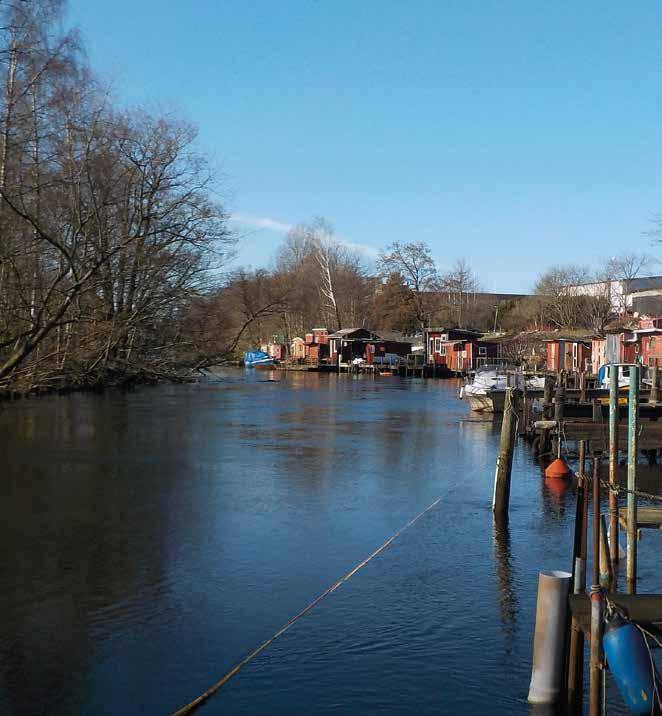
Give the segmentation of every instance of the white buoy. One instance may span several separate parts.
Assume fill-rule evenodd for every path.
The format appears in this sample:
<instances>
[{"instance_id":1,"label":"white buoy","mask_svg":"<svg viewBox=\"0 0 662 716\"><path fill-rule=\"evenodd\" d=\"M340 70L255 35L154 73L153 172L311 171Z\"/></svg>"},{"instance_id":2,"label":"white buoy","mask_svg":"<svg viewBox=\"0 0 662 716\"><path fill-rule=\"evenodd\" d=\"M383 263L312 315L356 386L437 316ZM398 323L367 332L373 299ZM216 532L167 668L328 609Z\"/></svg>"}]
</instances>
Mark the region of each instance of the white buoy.
<instances>
[{"instance_id":1,"label":"white buoy","mask_svg":"<svg viewBox=\"0 0 662 716\"><path fill-rule=\"evenodd\" d=\"M564 679L564 652L568 595L571 581L571 574L564 571L541 571L539 576L531 682L528 697L529 703L548 704L555 703L560 696Z\"/></svg>"}]
</instances>

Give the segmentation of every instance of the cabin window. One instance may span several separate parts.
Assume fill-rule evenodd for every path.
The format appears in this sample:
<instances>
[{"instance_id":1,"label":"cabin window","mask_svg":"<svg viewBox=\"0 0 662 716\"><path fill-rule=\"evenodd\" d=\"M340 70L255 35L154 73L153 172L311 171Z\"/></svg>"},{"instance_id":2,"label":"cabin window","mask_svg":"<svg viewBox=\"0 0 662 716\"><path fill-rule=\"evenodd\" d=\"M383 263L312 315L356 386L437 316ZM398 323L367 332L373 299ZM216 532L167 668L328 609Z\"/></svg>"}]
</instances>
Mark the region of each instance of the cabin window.
<instances>
[{"instance_id":1,"label":"cabin window","mask_svg":"<svg viewBox=\"0 0 662 716\"><path fill-rule=\"evenodd\" d=\"M441 344L439 349L439 353L441 356L445 356L446 354L447 347L446 344Z\"/></svg>"},{"instance_id":2,"label":"cabin window","mask_svg":"<svg viewBox=\"0 0 662 716\"><path fill-rule=\"evenodd\" d=\"M435 349L434 347L435 352L442 354L441 353L441 338L435 338Z\"/></svg>"},{"instance_id":3,"label":"cabin window","mask_svg":"<svg viewBox=\"0 0 662 716\"><path fill-rule=\"evenodd\" d=\"M479 346L478 351L478 355L481 356L486 356L487 354L487 347L483 346Z\"/></svg>"}]
</instances>

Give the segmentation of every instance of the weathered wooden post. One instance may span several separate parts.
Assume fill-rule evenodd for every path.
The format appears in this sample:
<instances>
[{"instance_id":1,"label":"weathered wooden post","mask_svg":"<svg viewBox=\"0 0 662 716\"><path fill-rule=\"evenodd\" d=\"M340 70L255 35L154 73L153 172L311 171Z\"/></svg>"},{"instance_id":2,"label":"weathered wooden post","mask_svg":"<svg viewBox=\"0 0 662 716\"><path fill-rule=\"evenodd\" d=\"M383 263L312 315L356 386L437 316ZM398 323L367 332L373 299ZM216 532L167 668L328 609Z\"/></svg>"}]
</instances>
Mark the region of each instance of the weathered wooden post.
<instances>
[{"instance_id":1,"label":"weathered wooden post","mask_svg":"<svg viewBox=\"0 0 662 716\"><path fill-rule=\"evenodd\" d=\"M554 405L554 420L558 423L563 420L566 393L565 387L559 383L556 388L555 392Z\"/></svg>"},{"instance_id":2,"label":"weathered wooden post","mask_svg":"<svg viewBox=\"0 0 662 716\"><path fill-rule=\"evenodd\" d=\"M519 392L514 388L506 388L499 451L497 459L495 475L493 501L493 512L498 515L504 515L508 513L512 464L516 435L516 430L518 411L518 404Z\"/></svg>"},{"instance_id":3,"label":"weathered wooden post","mask_svg":"<svg viewBox=\"0 0 662 716\"><path fill-rule=\"evenodd\" d=\"M633 364L630 368L630 379L628 405L628 459L627 482L628 491L627 498L627 552L626 569L627 589L629 594L636 594L637 548L636 538L637 534L637 500L635 496L638 449L638 416L639 394L639 367Z\"/></svg>"},{"instance_id":4,"label":"weathered wooden post","mask_svg":"<svg viewBox=\"0 0 662 716\"><path fill-rule=\"evenodd\" d=\"M586 403L586 381L585 372L582 371L579 375L580 385L580 403Z\"/></svg>"},{"instance_id":5,"label":"weathered wooden post","mask_svg":"<svg viewBox=\"0 0 662 716\"><path fill-rule=\"evenodd\" d=\"M602 421L602 407L598 398L594 398L592 402L592 421L599 423Z\"/></svg>"},{"instance_id":6,"label":"weathered wooden post","mask_svg":"<svg viewBox=\"0 0 662 716\"><path fill-rule=\"evenodd\" d=\"M602 678L601 674L602 658L602 641L604 602L599 580L600 528L600 453L593 453L593 560L591 596L591 619L589 677L589 716L600 716L602 696Z\"/></svg>"},{"instance_id":7,"label":"weathered wooden post","mask_svg":"<svg viewBox=\"0 0 662 716\"><path fill-rule=\"evenodd\" d=\"M547 419L551 419L552 394L553 388L553 379L551 375L546 375L544 380L543 403L543 418Z\"/></svg>"},{"instance_id":8,"label":"weathered wooden post","mask_svg":"<svg viewBox=\"0 0 662 716\"><path fill-rule=\"evenodd\" d=\"M649 397L649 403L654 404L658 402L659 385L658 384L658 371L657 358L652 368L652 373L651 378L652 382Z\"/></svg>"},{"instance_id":9,"label":"weathered wooden post","mask_svg":"<svg viewBox=\"0 0 662 716\"><path fill-rule=\"evenodd\" d=\"M617 490L618 458L619 454L618 443L619 409L618 400L618 369L614 366L610 369L609 386L609 482L610 486L609 497L609 513L610 557L614 579L616 579L619 547L619 510ZM616 586L614 581L614 592Z\"/></svg>"}]
</instances>

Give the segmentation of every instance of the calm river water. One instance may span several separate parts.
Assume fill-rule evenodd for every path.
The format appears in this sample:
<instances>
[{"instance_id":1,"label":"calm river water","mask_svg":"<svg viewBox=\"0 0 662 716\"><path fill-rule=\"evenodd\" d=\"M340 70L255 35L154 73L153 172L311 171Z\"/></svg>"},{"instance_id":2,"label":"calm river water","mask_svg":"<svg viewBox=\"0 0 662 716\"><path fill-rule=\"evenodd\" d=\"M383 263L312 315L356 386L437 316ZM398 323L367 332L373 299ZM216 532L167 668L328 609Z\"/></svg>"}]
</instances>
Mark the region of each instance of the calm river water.
<instances>
[{"instance_id":1,"label":"calm river water","mask_svg":"<svg viewBox=\"0 0 662 716\"><path fill-rule=\"evenodd\" d=\"M323 375L247 373L225 372L219 382L29 400L0 406L0 444L3 456L0 484L0 615L0 712L11 714L167 714L190 701L316 596L438 496L442 502L234 678L200 712L210 714L526 714L538 570L568 568L575 493L549 490L527 448L520 443L515 456L509 529L494 529L490 506L499 424L473 416L456 397L456 382ZM641 578L653 586L656 541L647 537L641 552Z\"/></svg>"}]
</instances>

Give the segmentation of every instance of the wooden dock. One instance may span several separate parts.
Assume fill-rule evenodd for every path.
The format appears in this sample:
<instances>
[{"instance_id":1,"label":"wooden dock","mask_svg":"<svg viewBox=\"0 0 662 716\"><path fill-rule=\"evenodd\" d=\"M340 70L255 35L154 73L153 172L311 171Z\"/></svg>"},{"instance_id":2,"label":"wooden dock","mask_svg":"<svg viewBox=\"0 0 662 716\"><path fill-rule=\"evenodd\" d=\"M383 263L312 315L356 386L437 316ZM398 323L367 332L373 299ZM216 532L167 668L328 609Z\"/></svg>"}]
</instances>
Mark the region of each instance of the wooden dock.
<instances>
[{"instance_id":1,"label":"wooden dock","mask_svg":"<svg viewBox=\"0 0 662 716\"><path fill-rule=\"evenodd\" d=\"M620 608L633 620L648 630L662 641L662 594L629 595L618 593L609 593L605 596ZM576 619L578 625L586 635L590 634L591 610L590 598L587 593L581 594L570 594L569 599L570 610L572 617ZM651 640L650 647L658 647L655 642Z\"/></svg>"},{"instance_id":2,"label":"wooden dock","mask_svg":"<svg viewBox=\"0 0 662 716\"><path fill-rule=\"evenodd\" d=\"M605 612L612 604L652 636L648 641L650 648L658 646L656 639L662 640L662 594L637 594L638 578L637 544L644 529L662 530L662 497L656 484L652 493L643 491L637 481L639 456L643 453L653 465L662 447L662 404L658 404L657 369L650 389L640 390L638 366L629 369L635 382L628 387L627 398L618 388L616 375L613 370L609 391L588 389L583 381L579 394L569 391L560 381L555 388L547 384L542 397L542 414L533 411L533 400L541 398L525 391L520 433L523 438L533 440L539 456L549 458L567 454L567 443L577 443L579 458L576 513L571 565L571 593L568 598L570 623L566 637L566 654L565 703L570 714L583 714L584 674L584 648L587 643L590 647L588 695L590 716L600 716L605 696L604 682L608 668L602 646ZM626 593L618 593L619 529L627 537L626 572L622 588ZM627 487L619 483L620 456L627 455ZM609 499L608 511L601 515L603 501L600 496L607 492ZM602 465L606 456L609 464L608 479L602 478ZM591 469L586 471L585 461L590 456ZM607 519L612 540L607 541ZM587 577L592 588L587 594ZM589 501L592 505L589 525Z\"/></svg>"}]
</instances>

